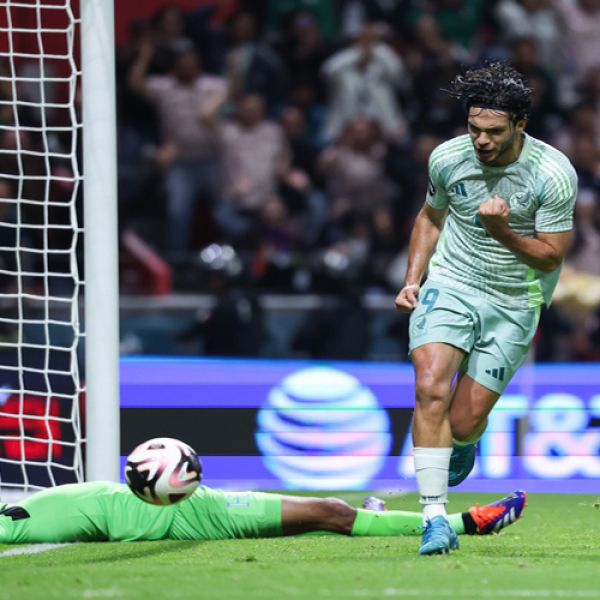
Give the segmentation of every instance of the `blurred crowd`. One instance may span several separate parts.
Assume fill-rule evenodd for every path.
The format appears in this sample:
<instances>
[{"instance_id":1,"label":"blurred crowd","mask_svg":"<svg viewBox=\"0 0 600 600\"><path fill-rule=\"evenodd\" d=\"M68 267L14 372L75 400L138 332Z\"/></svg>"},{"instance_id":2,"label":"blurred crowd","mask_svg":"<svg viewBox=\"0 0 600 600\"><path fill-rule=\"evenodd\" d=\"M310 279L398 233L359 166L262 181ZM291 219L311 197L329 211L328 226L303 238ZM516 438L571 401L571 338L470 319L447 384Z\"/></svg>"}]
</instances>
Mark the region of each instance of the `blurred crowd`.
<instances>
[{"instance_id":1,"label":"blurred crowd","mask_svg":"<svg viewBox=\"0 0 600 600\"><path fill-rule=\"evenodd\" d=\"M600 277L600 0L200 0L191 12L168 4L154 15L132 22L127 40L117 48L119 203L121 230L132 233L173 276L174 290L239 294L239 289L283 293L336 293L350 302L365 291L393 293L401 286L412 222L425 197L427 161L432 149L447 138L466 132L463 109L443 91L452 78L464 69L492 59L510 59L534 88L534 105L527 131L567 153L578 172L580 185L574 241L567 261L569 274L555 308L543 314L539 357L546 360L600 360L600 331L597 312L600 297L580 303L580 288L590 288L578 276ZM122 279L123 291L138 292L141 278L130 268ZM0 193L10 194L9 183L0 182ZM12 142L0 136L2 148Z\"/></svg>"},{"instance_id":2,"label":"blurred crowd","mask_svg":"<svg viewBox=\"0 0 600 600\"><path fill-rule=\"evenodd\" d=\"M176 287L201 291L228 288L233 280L245 288L284 293L337 292L349 298L368 289L394 293L402 282L412 222L424 199L427 162L431 150L444 139L466 131L463 109L443 91L457 72L491 59L509 59L526 75L536 94L527 132L556 146L570 157L579 174L580 188L574 240L568 261L574 272L600 277L600 0L269 0L261 2L237 0L203 1L190 13L169 5L148 19L134 22L128 42L118 49L119 185L122 228L132 227L173 267ZM567 280L563 305L544 314L539 353L542 359L594 359L600 357L596 302L577 303L579 280ZM224 253L235 257L235 268L228 271Z\"/></svg>"}]
</instances>

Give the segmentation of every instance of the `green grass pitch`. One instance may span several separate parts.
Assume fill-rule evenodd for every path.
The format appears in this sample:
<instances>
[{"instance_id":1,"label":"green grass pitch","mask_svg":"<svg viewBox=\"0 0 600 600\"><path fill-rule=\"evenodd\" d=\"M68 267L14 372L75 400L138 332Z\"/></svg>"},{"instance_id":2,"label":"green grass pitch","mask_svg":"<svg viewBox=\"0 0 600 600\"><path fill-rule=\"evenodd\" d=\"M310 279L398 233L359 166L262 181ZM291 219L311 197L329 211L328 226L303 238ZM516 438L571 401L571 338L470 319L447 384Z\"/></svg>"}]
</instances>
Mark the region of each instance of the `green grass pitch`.
<instances>
[{"instance_id":1,"label":"green grass pitch","mask_svg":"<svg viewBox=\"0 0 600 600\"><path fill-rule=\"evenodd\" d=\"M0 546L0 599L24 600L129 598L152 599L310 599L383 599L394 598L478 600L483 599L600 599L600 499L593 496L531 495L523 519L497 536L461 537L461 549L449 556L417 557L419 538L350 538L335 536L312 536L263 540L236 540L217 542L165 542L74 544L36 555L1 556L9 547ZM484 503L496 498L488 495L452 494L450 509L458 511L478 501ZM389 508L413 510L417 507L415 495L388 499ZM361 500L356 494L339 494L354 504Z\"/></svg>"}]
</instances>

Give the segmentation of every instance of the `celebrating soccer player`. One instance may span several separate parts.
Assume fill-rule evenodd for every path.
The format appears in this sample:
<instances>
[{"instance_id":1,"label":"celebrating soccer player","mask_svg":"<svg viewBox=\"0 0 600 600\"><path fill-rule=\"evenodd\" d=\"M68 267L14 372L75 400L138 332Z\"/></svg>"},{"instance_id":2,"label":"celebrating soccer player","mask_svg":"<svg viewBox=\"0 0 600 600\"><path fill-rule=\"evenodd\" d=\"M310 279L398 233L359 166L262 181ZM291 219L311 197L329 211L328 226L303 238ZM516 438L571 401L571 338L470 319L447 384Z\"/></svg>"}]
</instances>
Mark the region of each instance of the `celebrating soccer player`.
<instances>
[{"instance_id":1,"label":"celebrating soccer player","mask_svg":"<svg viewBox=\"0 0 600 600\"><path fill-rule=\"evenodd\" d=\"M570 239L577 185L576 174L568 159L561 152L525 133L532 92L519 72L506 63L496 62L456 77L449 92L466 106L468 134L451 139L434 149L429 161L429 184L426 200L417 217L411 237L407 272L404 285L394 301L398 310L410 313L410 351L416 378L416 403L413 422L414 460L425 524L420 554L446 553L459 545L446 516L448 486L455 486L467 477L474 465L476 444L487 426L487 417L527 353L537 326L542 303L549 304ZM427 283L420 287L428 265Z\"/></svg>"},{"instance_id":2,"label":"celebrating soccer player","mask_svg":"<svg viewBox=\"0 0 600 600\"><path fill-rule=\"evenodd\" d=\"M209 540L272 537L322 531L355 536L382 536L413 535L421 533L421 514L413 512L355 509L341 500L333 498L306 498L256 492L227 492L202 486L187 499L171 506L157 506L144 502L134 495L127 486L108 482L93 482L60 486L39 492L16 505L0 505L0 543L16 543L160 540ZM525 492L518 491L495 503L484 506L477 505L466 512L448 516L455 534L488 534L497 532L517 520L526 506Z\"/></svg>"}]
</instances>

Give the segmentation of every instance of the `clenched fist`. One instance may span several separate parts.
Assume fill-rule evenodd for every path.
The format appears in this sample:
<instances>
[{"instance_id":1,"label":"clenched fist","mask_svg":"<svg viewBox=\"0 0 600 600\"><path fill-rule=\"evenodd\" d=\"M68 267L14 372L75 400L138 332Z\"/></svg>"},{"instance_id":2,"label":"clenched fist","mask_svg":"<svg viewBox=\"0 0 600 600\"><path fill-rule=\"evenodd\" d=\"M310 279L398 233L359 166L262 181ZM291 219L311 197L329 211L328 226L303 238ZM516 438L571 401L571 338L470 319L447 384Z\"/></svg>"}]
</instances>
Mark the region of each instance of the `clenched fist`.
<instances>
[{"instance_id":1,"label":"clenched fist","mask_svg":"<svg viewBox=\"0 0 600 600\"><path fill-rule=\"evenodd\" d=\"M398 311L408 313L412 312L418 303L418 298L420 287L418 284L410 284L404 286L397 295L395 299L395 307Z\"/></svg>"},{"instance_id":2,"label":"clenched fist","mask_svg":"<svg viewBox=\"0 0 600 600\"><path fill-rule=\"evenodd\" d=\"M492 235L501 231L508 226L508 222L511 212L509 206L502 198L496 196L483 202L480 206L477 214L481 223L488 231Z\"/></svg>"}]
</instances>

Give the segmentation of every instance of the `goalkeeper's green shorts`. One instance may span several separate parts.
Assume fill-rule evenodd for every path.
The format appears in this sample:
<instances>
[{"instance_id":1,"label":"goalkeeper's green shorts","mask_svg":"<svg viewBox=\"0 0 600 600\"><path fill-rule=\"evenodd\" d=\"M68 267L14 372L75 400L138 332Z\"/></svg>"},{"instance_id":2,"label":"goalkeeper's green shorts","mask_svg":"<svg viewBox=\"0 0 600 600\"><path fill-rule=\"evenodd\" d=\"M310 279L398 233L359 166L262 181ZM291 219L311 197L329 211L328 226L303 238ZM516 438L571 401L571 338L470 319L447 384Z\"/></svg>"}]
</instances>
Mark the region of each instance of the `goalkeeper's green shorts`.
<instances>
[{"instance_id":1,"label":"goalkeeper's green shorts","mask_svg":"<svg viewBox=\"0 0 600 600\"><path fill-rule=\"evenodd\" d=\"M467 355L460 370L483 386L501 395L515 372L525 359L536 331L541 308L509 309L496 304L487 299L428 279L420 291L418 305L411 314L409 330L410 343L409 348L410 352L428 343L445 343L463 350Z\"/></svg>"}]
</instances>

